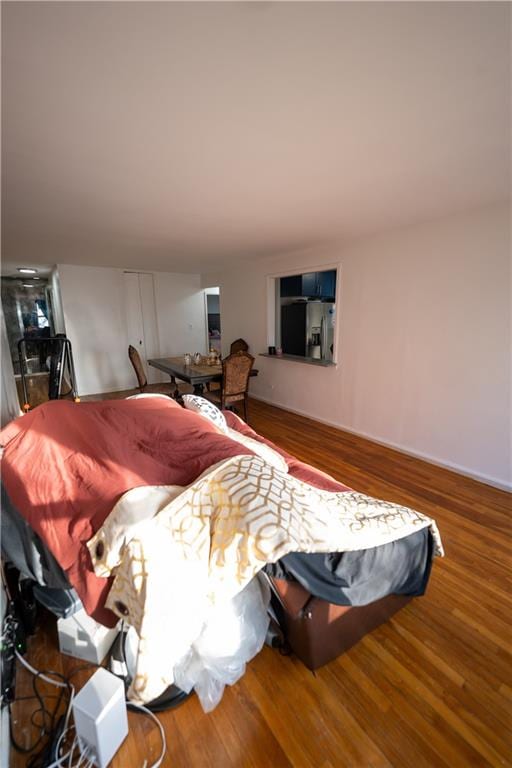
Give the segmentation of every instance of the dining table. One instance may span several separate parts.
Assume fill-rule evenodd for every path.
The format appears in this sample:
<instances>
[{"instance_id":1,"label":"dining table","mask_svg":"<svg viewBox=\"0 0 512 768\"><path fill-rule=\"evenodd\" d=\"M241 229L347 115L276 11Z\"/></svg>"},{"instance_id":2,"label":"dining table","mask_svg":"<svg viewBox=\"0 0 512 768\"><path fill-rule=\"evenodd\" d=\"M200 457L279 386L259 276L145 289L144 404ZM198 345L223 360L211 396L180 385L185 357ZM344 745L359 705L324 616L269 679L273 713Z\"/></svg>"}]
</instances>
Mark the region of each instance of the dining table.
<instances>
[{"instance_id":1,"label":"dining table","mask_svg":"<svg viewBox=\"0 0 512 768\"><path fill-rule=\"evenodd\" d=\"M204 385L208 383L222 380L222 364L211 365L207 363L206 357L199 363L191 362L188 366L185 362L184 355L177 357L170 357L154 359L150 359L147 361L149 365L170 375L171 384L175 385L175 389L173 393L173 398L178 399L180 395L176 382L176 378L192 385L194 394L198 395L202 395L204 391ZM258 371L252 368L250 376L257 376Z\"/></svg>"}]
</instances>

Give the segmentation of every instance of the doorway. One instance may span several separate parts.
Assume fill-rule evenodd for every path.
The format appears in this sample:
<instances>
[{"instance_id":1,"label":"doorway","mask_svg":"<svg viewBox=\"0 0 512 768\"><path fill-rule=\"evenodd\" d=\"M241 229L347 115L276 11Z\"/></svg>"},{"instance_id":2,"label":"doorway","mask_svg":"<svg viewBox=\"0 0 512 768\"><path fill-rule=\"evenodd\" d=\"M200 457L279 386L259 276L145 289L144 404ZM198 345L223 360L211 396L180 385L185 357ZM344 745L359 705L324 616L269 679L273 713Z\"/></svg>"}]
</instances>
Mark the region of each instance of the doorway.
<instances>
[{"instance_id":1,"label":"doorway","mask_svg":"<svg viewBox=\"0 0 512 768\"><path fill-rule=\"evenodd\" d=\"M22 391L18 347L19 339L24 339L26 343L26 357L25 370L27 375L26 382L30 402L35 405L48 400L49 378L49 360L50 348L44 340L54 335L54 324L51 298L51 288L47 277L15 277L1 276L1 299L9 348L20 405L25 401Z\"/></svg>"},{"instance_id":2,"label":"doorway","mask_svg":"<svg viewBox=\"0 0 512 768\"><path fill-rule=\"evenodd\" d=\"M221 330L220 307L220 287L205 288L205 305L206 327L206 337L207 351L213 350L219 353L219 357L222 353L221 346Z\"/></svg>"}]
</instances>

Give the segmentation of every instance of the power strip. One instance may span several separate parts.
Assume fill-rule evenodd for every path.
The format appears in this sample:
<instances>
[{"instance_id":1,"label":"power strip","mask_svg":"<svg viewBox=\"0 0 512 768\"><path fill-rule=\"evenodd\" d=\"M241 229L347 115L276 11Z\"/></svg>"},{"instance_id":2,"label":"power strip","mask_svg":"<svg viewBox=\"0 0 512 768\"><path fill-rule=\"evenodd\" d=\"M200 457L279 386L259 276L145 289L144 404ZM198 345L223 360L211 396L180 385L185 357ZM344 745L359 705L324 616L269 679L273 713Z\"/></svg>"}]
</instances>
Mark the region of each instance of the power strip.
<instances>
[{"instance_id":1,"label":"power strip","mask_svg":"<svg viewBox=\"0 0 512 768\"><path fill-rule=\"evenodd\" d=\"M0 701L2 705L10 703L14 700L16 671L16 660L15 651L17 650L21 653L25 653L25 635L22 624L15 611L15 605L10 601L7 606L7 610L2 623L1 642L0 648L1 652L1 669L0 678L1 682L0 695Z\"/></svg>"},{"instance_id":2,"label":"power strip","mask_svg":"<svg viewBox=\"0 0 512 768\"><path fill-rule=\"evenodd\" d=\"M15 684L12 668L8 671L8 676L6 679L6 674L9 663L14 664L14 659L8 662L8 657L11 652L14 658L14 648L7 636L7 627L6 623L8 606L7 596L2 579L0 586L0 618L1 640L0 686L0 768L7 768L10 764L10 713L8 703L14 694Z\"/></svg>"}]
</instances>

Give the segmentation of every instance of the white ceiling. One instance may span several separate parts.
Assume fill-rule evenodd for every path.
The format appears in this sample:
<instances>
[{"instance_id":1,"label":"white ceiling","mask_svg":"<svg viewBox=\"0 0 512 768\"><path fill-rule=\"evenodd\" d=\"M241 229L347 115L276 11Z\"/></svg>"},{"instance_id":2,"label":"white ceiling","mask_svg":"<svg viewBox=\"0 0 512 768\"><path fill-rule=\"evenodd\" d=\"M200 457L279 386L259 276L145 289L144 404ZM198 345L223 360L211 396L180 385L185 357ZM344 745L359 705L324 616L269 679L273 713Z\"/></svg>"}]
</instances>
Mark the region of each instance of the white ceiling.
<instances>
[{"instance_id":1,"label":"white ceiling","mask_svg":"<svg viewBox=\"0 0 512 768\"><path fill-rule=\"evenodd\" d=\"M48 279L50 276L52 271L53 265L47 264L43 264L39 262L30 262L24 261L10 262L4 259L3 258L1 266L1 273L2 277L9 277L23 279L26 283L35 278L30 275L23 275L19 272L19 268L22 267L36 269L36 278L42 279L40 278Z\"/></svg>"},{"instance_id":2,"label":"white ceiling","mask_svg":"<svg viewBox=\"0 0 512 768\"><path fill-rule=\"evenodd\" d=\"M236 261L340 239L345 240L506 199L510 172L510 3L297 3L3 2L2 6L3 208L3 254L11 262L79 263L187 271L212 270Z\"/></svg>"}]
</instances>

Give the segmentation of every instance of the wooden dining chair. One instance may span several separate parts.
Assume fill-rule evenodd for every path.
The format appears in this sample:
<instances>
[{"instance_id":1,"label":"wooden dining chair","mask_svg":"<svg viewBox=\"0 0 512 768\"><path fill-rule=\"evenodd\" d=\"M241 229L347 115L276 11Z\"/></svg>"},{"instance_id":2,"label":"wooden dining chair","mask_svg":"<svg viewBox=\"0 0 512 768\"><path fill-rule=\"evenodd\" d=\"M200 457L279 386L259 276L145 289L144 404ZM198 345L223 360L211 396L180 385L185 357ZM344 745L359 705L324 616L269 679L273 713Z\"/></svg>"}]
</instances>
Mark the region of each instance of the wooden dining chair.
<instances>
[{"instance_id":1,"label":"wooden dining chair","mask_svg":"<svg viewBox=\"0 0 512 768\"><path fill-rule=\"evenodd\" d=\"M245 340L240 338L231 343L230 350L230 354L232 354L241 351L248 352L249 346Z\"/></svg>"},{"instance_id":2,"label":"wooden dining chair","mask_svg":"<svg viewBox=\"0 0 512 768\"><path fill-rule=\"evenodd\" d=\"M237 402L243 402L244 415L244 419L247 423L247 410L249 379L254 362L254 358L245 351L239 351L231 354L222 361L222 368L223 372L220 392L208 392L208 399L219 404L223 409Z\"/></svg>"},{"instance_id":3,"label":"wooden dining chair","mask_svg":"<svg viewBox=\"0 0 512 768\"><path fill-rule=\"evenodd\" d=\"M249 346L245 340L240 338L232 342L230 346L230 354L232 354L241 351L248 352ZM215 391L220 389L220 384L217 382L210 382L206 384L206 388L208 392Z\"/></svg>"},{"instance_id":4,"label":"wooden dining chair","mask_svg":"<svg viewBox=\"0 0 512 768\"><path fill-rule=\"evenodd\" d=\"M176 389L176 385L171 383L167 384L166 383L148 384L146 374L138 350L130 344L128 350L129 358L135 371L138 383L138 388L141 393L151 393L164 394L174 398L174 393Z\"/></svg>"}]
</instances>

